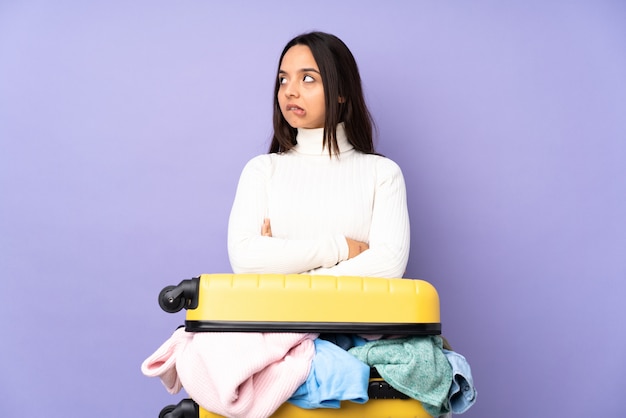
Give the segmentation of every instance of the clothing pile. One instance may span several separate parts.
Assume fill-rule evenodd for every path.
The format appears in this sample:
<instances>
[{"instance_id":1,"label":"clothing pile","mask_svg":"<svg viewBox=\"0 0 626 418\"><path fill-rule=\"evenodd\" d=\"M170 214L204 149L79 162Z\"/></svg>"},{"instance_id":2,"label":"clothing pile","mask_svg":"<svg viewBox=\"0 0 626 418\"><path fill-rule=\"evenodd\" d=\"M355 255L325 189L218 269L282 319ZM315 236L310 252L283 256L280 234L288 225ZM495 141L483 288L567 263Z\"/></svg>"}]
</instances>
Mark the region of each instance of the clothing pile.
<instances>
[{"instance_id":1,"label":"clothing pile","mask_svg":"<svg viewBox=\"0 0 626 418\"><path fill-rule=\"evenodd\" d=\"M150 377L159 377L168 392L174 394L183 389L204 409L223 416L236 418L269 417L286 401L305 409L326 408L339 408L342 401L364 403L368 401L368 385L371 367L375 368L382 378L398 391L421 402L425 410L434 417L451 412L455 414L463 413L475 403L477 394L468 362L462 355L445 348L441 336L408 336L388 337L347 334L219 332L188 332L181 327L149 357L141 365L142 373Z\"/></svg>"}]
</instances>

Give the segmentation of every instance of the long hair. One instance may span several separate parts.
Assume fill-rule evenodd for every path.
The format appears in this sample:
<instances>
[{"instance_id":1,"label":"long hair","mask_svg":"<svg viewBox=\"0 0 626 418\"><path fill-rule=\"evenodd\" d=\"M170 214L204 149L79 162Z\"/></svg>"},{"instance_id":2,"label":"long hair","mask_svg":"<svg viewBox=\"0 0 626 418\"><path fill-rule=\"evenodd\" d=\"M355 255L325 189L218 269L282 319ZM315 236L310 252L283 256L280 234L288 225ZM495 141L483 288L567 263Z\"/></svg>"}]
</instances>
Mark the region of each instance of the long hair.
<instances>
[{"instance_id":1,"label":"long hair","mask_svg":"<svg viewBox=\"0 0 626 418\"><path fill-rule=\"evenodd\" d=\"M339 149L336 137L336 126L343 121L348 142L357 150L369 154L375 154L373 139L373 120L365 102L361 83L361 79L357 64L351 52L342 40L331 34L320 32L311 32L297 36L286 44L280 56L278 70L287 51L295 45L304 45L309 47L320 70L323 85L325 100L325 116L323 140L323 146L328 146L330 156L339 154ZM269 153L274 153L288 151L296 145L296 139L297 129L290 126L283 116L278 101L279 81L277 76L274 92L273 125L274 131Z\"/></svg>"}]
</instances>

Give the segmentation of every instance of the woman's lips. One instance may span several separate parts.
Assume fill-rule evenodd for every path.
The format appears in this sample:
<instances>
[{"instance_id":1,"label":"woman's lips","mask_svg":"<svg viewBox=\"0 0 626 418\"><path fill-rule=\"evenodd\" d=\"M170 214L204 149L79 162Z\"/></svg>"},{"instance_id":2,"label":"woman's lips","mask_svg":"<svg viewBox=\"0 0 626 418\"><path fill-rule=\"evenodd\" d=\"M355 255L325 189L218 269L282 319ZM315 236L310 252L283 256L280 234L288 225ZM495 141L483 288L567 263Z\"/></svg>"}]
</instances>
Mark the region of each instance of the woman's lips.
<instances>
[{"instance_id":1,"label":"woman's lips","mask_svg":"<svg viewBox=\"0 0 626 418\"><path fill-rule=\"evenodd\" d=\"M293 104L289 104L286 106L286 110L289 112L291 112L299 116L303 116L306 113L305 110L298 106Z\"/></svg>"}]
</instances>

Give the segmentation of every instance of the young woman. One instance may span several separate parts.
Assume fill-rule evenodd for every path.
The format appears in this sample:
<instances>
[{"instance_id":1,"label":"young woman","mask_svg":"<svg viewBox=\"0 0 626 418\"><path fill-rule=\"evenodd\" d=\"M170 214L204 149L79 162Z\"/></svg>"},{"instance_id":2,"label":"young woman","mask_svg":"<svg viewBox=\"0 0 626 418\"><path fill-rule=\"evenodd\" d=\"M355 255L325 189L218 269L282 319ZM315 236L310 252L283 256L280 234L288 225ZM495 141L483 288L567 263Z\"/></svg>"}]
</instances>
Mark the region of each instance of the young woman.
<instances>
[{"instance_id":1,"label":"young woman","mask_svg":"<svg viewBox=\"0 0 626 418\"><path fill-rule=\"evenodd\" d=\"M234 273L252 273L349 275L394 278L403 276L408 260L410 236L405 184L400 168L392 161L375 153L373 142L372 123L363 95L358 67L352 53L340 39L332 34L313 32L297 36L286 45L280 57L275 88L273 124L274 133L269 153L258 156L249 161L242 172L229 220L228 249L231 266Z\"/></svg>"}]
</instances>

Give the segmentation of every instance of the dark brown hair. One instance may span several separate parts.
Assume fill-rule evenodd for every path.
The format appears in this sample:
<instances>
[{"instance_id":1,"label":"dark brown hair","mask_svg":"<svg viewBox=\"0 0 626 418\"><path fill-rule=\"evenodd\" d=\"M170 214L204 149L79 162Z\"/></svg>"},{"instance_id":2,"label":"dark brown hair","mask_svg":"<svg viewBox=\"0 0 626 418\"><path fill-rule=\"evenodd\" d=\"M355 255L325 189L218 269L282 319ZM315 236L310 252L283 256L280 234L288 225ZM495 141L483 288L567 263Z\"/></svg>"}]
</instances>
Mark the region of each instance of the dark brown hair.
<instances>
[{"instance_id":1,"label":"dark brown hair","mask_svg":"<svg viewBox=\"0 0 626 418\"><path fill-rule=\"evenodd\" d=\"M325 102L325 116L323 142L325 147L328 143L329 155L339 154L339 149L336 138L336 128L338 123L343 122L348 142L357 150L369 154L375 153L373 142L373 122L365 101L363 94L360 75L356 62L351 52L342 40L331 34L320 32L310 32L296 37L287 43L282 52L279 61L279 70L284 56L289 49L296 45L304 45L309 47L320 70L324 90ZM273 126L274 131L269 153L284 152L296 146L296 139L297 129L290 126L283 116L278 101L279 81L277 76L274 92Z\"/></svg>"}]
</instances>

